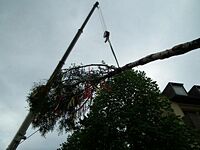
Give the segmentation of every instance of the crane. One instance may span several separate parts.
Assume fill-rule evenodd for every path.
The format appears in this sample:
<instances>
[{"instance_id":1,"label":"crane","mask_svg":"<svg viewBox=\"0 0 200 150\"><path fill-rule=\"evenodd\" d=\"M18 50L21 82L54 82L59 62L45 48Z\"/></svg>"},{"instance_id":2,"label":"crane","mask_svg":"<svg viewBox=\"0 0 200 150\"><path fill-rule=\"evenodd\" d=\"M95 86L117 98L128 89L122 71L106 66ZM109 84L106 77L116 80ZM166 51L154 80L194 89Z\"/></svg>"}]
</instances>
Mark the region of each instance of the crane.
<instances>
[{"instance_id":1,"label":"crane","mask_svg":"<svg viewBox=\"0 0 200 150\"><path fill-rule=\"evenodd\" d=\"M48 92L54 82L56 78L56 76L62 68L65 62L68 57L74 46L78 40L80 36L83 31L83 30L90 18L96 8L97 8L99 4L98 0L93 6L88 15L84 21L82 25L78 30L76 34L68 47L66 51L61 59L50 77L45 86L45 92ZM31 123L33 119L33 114L30 110L28 114L26 117L18 130L16 134L9 145L8 144L7 150L16 150L21 141L21 140L26 139L26 137L25 135L27 130Z\"/></svg>"}]
</instances>

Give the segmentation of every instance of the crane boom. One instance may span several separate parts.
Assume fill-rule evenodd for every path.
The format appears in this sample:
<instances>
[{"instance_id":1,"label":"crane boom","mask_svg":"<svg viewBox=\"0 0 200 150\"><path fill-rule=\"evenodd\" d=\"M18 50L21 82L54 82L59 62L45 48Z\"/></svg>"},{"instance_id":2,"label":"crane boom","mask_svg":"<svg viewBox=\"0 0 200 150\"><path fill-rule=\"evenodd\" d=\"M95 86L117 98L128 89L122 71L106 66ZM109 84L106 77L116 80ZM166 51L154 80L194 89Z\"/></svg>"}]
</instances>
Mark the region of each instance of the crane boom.
<instances>
[{"instance_id":1,"label":"crane boom","mask_svg":"<svg viewBox=\"0 0 200 150\"><path fill-rule=\"evenodd\" d=\"M83 31L83 30L91 16L96 8L98 7L99 3L100 2L96 2L83 23L80 29L79 28L75 36L68 47L66 51L61 59L50 77L45 86L45 92L48 92L54 82L56 78L56 76L62 68L71 51L78 40L80 36ZM27 130L31 123L33 119L33 115L31 111L28 114L20 127L17 132L13 139L7 148L7 150L16 150L21 141L21 140L26 138L25 135Z\"/></svg>"}]
</instances>

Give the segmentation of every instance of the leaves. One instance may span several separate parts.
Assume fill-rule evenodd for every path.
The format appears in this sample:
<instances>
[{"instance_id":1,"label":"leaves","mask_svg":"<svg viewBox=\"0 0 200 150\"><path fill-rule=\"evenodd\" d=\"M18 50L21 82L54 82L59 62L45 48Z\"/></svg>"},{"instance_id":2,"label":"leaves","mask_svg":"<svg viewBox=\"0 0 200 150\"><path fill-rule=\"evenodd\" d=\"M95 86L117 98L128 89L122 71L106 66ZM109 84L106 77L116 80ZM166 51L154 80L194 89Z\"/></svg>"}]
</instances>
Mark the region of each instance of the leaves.
<instances>
[{"instance_id":1,"label":"leaves","mask_svg":"<svg viewBox=\"0 0 200 150\"><path fill-rule=\"evenodd\" d=\"M90 110L90 112L87 117L80 121L80 128L75 131L67 140L68 141L62 144L60 150L98 150L105 149L116 150L114 149L125 150L131 149L146 150L195 150L199 149L199 143L193 133L193 131L185 126L181 119L177 118L173 113L168 100L160 95L160 92L156 83L146 76L144 72L129 70L114 77L105 82L113 90L109 91L107 89L103 88L97 92Z\"/></svg>"},{"instance_id":2,"label":"leaves","mask_svg":"<svg viewBox=\"0 0 200 150\"><path fill-rule=\"evenodd\" d=\"M76 123L79 118L84 115L84 114L92 103L95 94L98 89L107 87L99 84L105 82L98 79L114 69L112 67L105 64L91 64L93 65L79 66L74 65L67 69L63 69L56 77L56 79L50 89L47 89L44 83L42 84L38 84L33 87L32 91L29 95L27 100L30 107L30 111L33 111L34 118L32 123L34 128L39 127L43 136L48 132L53 130L57 123L59 124L59 129L60 131L64 130L67 131L76 129L78 126Z\"/></svg>"},{"instance_id":3,"label":"leaves","mask_svg":"<svg viewBox=\"0 0 200 150\"><path fill-rule=\"evenodd\" d=\"M118 74L137 66L145 64L159 59L163 59L168 58L174 56L183 54L198 48L200 47L200 38L192 41L177 45L167 50L149 55L131 63L127 64L120 68L116 68L112 66L108 66L103 61L102 64L94 64L82 66L72 66L71 68L60 70L60 73L55 73L56 80L52 79L49 80L51 84L44 84L33 87L32 91L28 97L27 101L28 101L30 108L34 115L33 127L40 127L43 135L49 131L53 129L58 121L60 125L60 129L65 128L66 131L72 129L67 126L64 127L61 122L66 122L66 120L70 120L70 122L74 124L77 117L77 111L82 110L78 107L82 104L87 104L87 99L83 98L84 85L89 81L92 86L93 90L93 94L94 94L99 87L99 83L103 80L107 80ZM64 97L62 101L58 100L57 96L62 96ZM89 67L93 67L96 68L89 71L85 69ZM92 95L92 94L87 94L88 99ZM110 88L105 88L110 92ZM74 96L75 100L71 100ZM157 88L156 86L151 88Z\"/></svg>"}]
</instances>

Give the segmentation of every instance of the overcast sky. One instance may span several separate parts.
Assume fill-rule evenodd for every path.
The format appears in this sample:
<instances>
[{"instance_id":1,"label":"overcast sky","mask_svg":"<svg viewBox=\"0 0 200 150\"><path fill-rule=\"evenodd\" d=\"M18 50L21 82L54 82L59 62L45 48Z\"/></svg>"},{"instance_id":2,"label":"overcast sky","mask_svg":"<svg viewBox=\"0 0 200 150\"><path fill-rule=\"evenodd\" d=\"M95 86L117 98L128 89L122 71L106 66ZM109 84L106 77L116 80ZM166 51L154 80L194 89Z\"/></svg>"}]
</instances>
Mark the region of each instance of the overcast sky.
<instances>
[{"instance_id":1,"label":"overcast sky","mask_svg":"<svg viewBox=\"0 0 200 150\"><path fill-rule=\"evenodd\" d=\"M48 79L60 59L83 21L92 7L95 1L91 0L0 0L0 149L5 149L17 131L28 112L28 106L26 101L26 97L34 83ZM101 0L100 4L108 30L111 32L111 40L121 66L132 61L134 61L148 54L160 51L171 47L177 44L189 41L200 37L200 0L168 0L164 1L158 0L117 0ZM161 91L169 81L184 83L185 88L188 90L195 84L200 85L200 51L197 50L181 56L171 58L166 60L157 61L135 69L144 70L148 76L157 81ZM103 60L109 64L115 65L114 59L108 45L104 43L103 34L99 17L98 11L96 11L88 23L80 39L67 60L66 65L73 63L84 64L99 63ZM47 134L46 139L37 134L33 136L19 146L18 150L52 150L58 148L60 143L66 140L66 135L58 136L57 132ZM35 131L30 128L27 135Z\"/></svg>"}]
</instances>

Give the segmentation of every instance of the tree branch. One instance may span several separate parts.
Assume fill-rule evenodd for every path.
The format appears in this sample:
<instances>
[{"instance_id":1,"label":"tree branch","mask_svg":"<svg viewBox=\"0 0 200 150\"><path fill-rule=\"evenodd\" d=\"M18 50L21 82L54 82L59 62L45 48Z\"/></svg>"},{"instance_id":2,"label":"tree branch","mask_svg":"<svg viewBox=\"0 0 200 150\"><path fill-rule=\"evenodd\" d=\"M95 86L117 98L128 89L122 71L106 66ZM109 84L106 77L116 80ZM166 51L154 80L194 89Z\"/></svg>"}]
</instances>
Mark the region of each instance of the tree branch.
<instances>
[{"instance_id":1,"label":"tree branch","mask_svg":"<svg viewBox=\"0 0 200 150\"><path fill-rule=\"evenodd\" d=\"M65 71L69 71L82 68L91 67L106 67L110 69L116 69L116 67L114 66L110 66L106 64L87 64L89 65L78 66L67 69L62 69Z\"/></svg>"}]
</instances>

